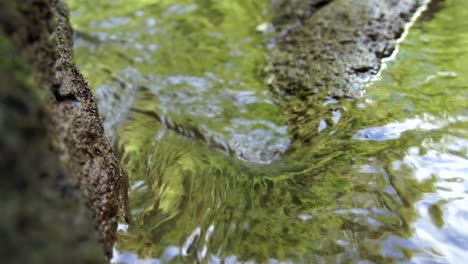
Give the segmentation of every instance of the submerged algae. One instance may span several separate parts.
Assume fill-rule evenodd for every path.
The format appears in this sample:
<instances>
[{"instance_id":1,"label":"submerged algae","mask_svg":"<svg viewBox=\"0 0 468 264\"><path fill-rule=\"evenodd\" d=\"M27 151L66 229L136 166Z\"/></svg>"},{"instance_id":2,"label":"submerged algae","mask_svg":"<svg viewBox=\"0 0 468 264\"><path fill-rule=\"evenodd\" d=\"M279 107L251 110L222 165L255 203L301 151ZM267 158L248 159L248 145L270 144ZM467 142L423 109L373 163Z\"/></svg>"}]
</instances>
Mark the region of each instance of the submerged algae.
<instances>
[{"instance_id":1,"label":"submerged algae","mask_svg":"<svg viewBox=\"0 0 468 264\"><path fill-rule=\"evenodd\" d=\"M148 115L131 111L118 128L118 144L123 155L122 160L129 172L131 183L131 206L135 222L128 227L122 226L115 262L131 263L141 257L156 262L230 262L251 261L264 262L287 261L303 263L368 261L387 263L410 261L428 253L413 237L416 232L413 225L420 217L414 207L424 194L434 194L437 178L418 179L413 175L417 170L408 160L418 155L407 156L415 146L424 151L422 140L439 140L441 131L420 131L418 125L423 121L394 106L392 94L375 101L386 109L370 103L367 97L359 99L365 79L377 73L382 56L391 54L393 42L401 33L403 24L415 9L417 2L377 1L379 9L371 9L373 1L308 1L313 7L288 27L280 18L274 23L283 35L274 42L280 49L267 69L271 86L286 117L290 117L291 134L296 135L293 146L283 158L267 165L236 160L177 133ZM128 64L110 60L98 61L114 76L119 76L128 87L143 83L147 87L142 94L116 96L123 102L134 96L141 100L135 100L136 107L145 110L158 111L160 117L168 114L154 97L164 98L163 105L176 100L178 108L169 108L180 123L190 125L209 120L214 122L218 116L189 115L202 113L186 107L178 98L212 87L206 80L218 76L210 70L216 68L218 60L194 63L191 57L198 49L178 50L176 46L186 47L191 39L203 48L206 27L216 36L217 27L206 26L184 38L188 31L184 23L166 28L174 11L182 21L210 21L209 14L199 13L194 17L190 10L200 8L197 4L210 2L214 6L229 2L185 1L173 5L157 1L150 3L140 1L134 10L124 3L118 18L112 16L95 20L96 33L85 18L79 25L102 39L102 43L80 43L77 48L85 59L90 53L96 60L109 58L120 48L142 60ZM333 45L347 49L328 50L320 43L325 39L333 39L336 32L351 37ZM309 78L322 78L317 87L311 86L316 79L303 79L296 61L302 61L307 69L320 72ZM360 30L348 30L339 22L334 30L332 25L342 19ZM112 92L112 84L103 84L101 75L92 80ZM185 70L195 67L194 75L183 76L176 65ZM313 42L320 51L316 57L307 57L308 49L314 49ZM90 77L95 65L83 61ZM208 45L214 54L222 54L215 45ZM240 8L249 8L249 1L242 1ZM347 8L359 15L346 16ZM162 48L149 51L150 43ZM293 41L295 34L307 41ZM125 15L139 17L134 20L125 20ZM297 70L288 74L289 63ZM336 74L327 63L338 66ZM222 9L215 16L219 19L226 10ZM107 48L111 50L107 55L98 56ZM425 100L414 96L416 105ZM151 90L153 99L148 100L147 90ZM210 97L202 97L204 103L210 103ZM164 36L175 31L176 38ZM152 10L163 17L142 11ZM249 23L252 33L257 23ZM156 29L164 31L161 36L154 33ZM155 52L160 60L150 60ZM237 62L239 58L230 56L228 60ZM157 78L151 78L151 70L156 72ZM144 31L137 29L142 20ZM379 29L380 22L389 30ZM229 116L235 108L227 107ZM245 116L256 115L254 110ZM294 47L305 52L299 54ZM408 64L420 62L409 60Z\"/></svg>"},{"instance_id":2,"label":"submerged algae","mask_svg":"<svg viewBox=\"0 0 468 264\"><path fill-rule=\"evenodd\" d=\"M269 38L268 33L257 33L255 27L270 20L267 1L219 1L193 0L176 2L155 0L144 2L113 1L103 2L103 6L114 4L116 8L107 8L104 15L94 8L91 15L85 6L90 4L84 1L71 1L75 16L73 20L75 27L93 38L101 39L97 43L83 37L83 33L77 34L76 46L77 58L83 72L91 78L104 117L106 132L116 140L115 132L128 115L132 115L133 109L143 111L159 119L169 127L180 126L179 132L187 131L197 135L198 139L220 143L222 149L232 149L232 155L241 159L267 163L274 159L287 148L289 142L280 109L274 104L272 95L266 91L258 72L267 55L264 43ZM90 21L89 15L99 17Z\"/></svg>"},{"instance_id":3,"label":"submerged algae","mask_svg":"<svg viewBox=\"0 0 468 264\"><path fill-rule=\"evenodd\" d=\"M300 22L291 18L288 9L277 20L277 26L281 32L275 41L280 49L270 60L266 70L268 75L268 83L272 91L278 95L286 97L285 103L286 115L289 119L289 133L299 149L303 144L310 143L320 124L312 121L317 120L316 116L322 116L325 111L331 112L338 111L341 115L345 115L344 108L333 102L340 100L354 99L359 98L363 90L363 83L377 74L380 68L382 59L391 55L395 48L396 40L403 34L405 25L423 1L417 0L390 1L386 0L370 1L357 1L337 0L333 1L298 1L302 5L307 4L314 8L306 17L300 17ZM324 121L325 126L334 124L332 113ZM289 4L298 5L297 1L285 1ZM296 146L292 146L291 151L295 150ZM279 10L280 14L284 11Z\"/></svg>"},{"instance_id":4,"label":"submerged algae","mask_svg":"<svg viewBox=\"0 0 468 264\"><path fill-rule=\"evenodd\" d=\"M285 260L305 261L312 257L343 254L352 258L345 249L336 245L335 241L342 239L342 229L351 224L348 217L336 217L330 208L351 209L356 200L354 172L348 169L360 147L347 140L352 130L338 127L348 125L352 118L342 110L352 107L352 102L345 101L338 107L332 104L329 108L322 105L328 100L338 99L337 91L344 92L355 81L364 73L361 64L369 63L369 74L376 74L380 64L380 46L374 47L376 41L385 46L398 37L411 14L418 5L407 2L384 12L375 14L369 11L369 6L364 4L354 5L356 23L350 28L338 22L336 30L330 21L347 13L350 4L337 1L325 7L328 11L311 16L303 27L298 27L276 41L280 51L278 57L273 58L269 68L274 76L269 78L272 89L277 94L280 105L285 104L285 116L293 116L290 125L294 149L290 149L285 157L268 165L263 165L236 161L212 151L198 142L193 142L165 129L164 125L137 113L133 114L119 133L123 159L135 184L132 191L132 206L136 218L128 233L122 233L119 250L138 252L139 256L165 256L167 248L158 245L182 245L177 254L188 255L196 259L205 259L204 251L215 252L222 250L220 258L235 254L243 260L266 261L270 258ZM312 26L316 30L329 30L360 43L341 42L339 37L335 46L341 49L323 51L320 37L309 46L290 40L302 37ZM318 66L304 70L325 84L334 80L329 86L316 87L320 91L314 95L309 87L294 85L298 81L309 81L300 72L283 74L282 69L296 70L310 63ZM332 137L318 132L317 116L325 116L330 110L338 116L336 132ZM400 209L408 223L414 216L410 203ZM315 47L318 57L304 62L296 59L304 54L313 53ZM406 189L423 188L421 184L410 180L401 186ZM372 57L367 61L360 57L362 48L367 46ZM389 31L379 32L375 18L380 18ZM397 216L388 216L388 227L398 223ZM400 235L409 234L409 225L401 226ZM378 253L370 251L368 257L377 260L382 258ZM375 34L371 40L360 35L360 31ZM328 56L336 58L333 65L328 67ZM310 50L300 54L297 47ZM145 127L144 131L136 131L134 127ZM347 70L357 66L361 67L354 72ZM293 93L285 88L298 87ZM346 67L339 63L341 59L348 63ZM381 234L385 232L383 228L373 232ZM283 49L288 40L293 43ZM382 2L380 8L388 7ZM329 47L334 37L330 36ZM312 141L314 146L306 147ZM414 201L416 197L407 199Z\"/></svg>"}]
</instances>

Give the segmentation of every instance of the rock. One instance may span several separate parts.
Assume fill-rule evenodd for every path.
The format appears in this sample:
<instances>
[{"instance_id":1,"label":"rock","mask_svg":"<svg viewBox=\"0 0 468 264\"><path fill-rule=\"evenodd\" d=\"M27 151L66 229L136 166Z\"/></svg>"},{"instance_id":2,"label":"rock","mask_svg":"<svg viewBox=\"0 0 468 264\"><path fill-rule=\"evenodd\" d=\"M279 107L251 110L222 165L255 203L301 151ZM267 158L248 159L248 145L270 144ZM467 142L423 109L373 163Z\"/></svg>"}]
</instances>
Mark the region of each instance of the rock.
<instances>
[{"instance_id":1,"label":"rock","mask_svg":"<svg viewBox=\"0 0 468 264\"><path fill-rule=\"evenodd\" d=\"M285 0L276 6L277 14L274 24L278 31L278 35L274 40L279 50L272 57L266 69L268 84L273 92L284 101L286 115L289 119L290 131L293 141L292 151L295 147L294 141L300 144L309 143L318 130L320 120L316 118L318 112L326 110L325 103L334 101L351 100L358 98L363 88L363 83L372 78L379 72L382 59L390 56L395 49L396 41L404 31L404 26L423 3L421 0L352 0ZM338 109L340 104L332 104L330 111Z\"/></svg>"},{"instance_id":2,"label":"rock","mask_svg":"<svg viewBox=\"0 0 468 264\"><path fill-rule=\"evenodd\" d=\"M3 30L0 34L0 169L0 206L2 213L0 220L0 253L2 257L2 263L106 263L106 258L95 229L96 225L86 199L80 190L59 163L59 152L52 142L53 133L46 125L51 122L50 115L47 111L45 98L41 97L37 83L33 81L33 71L16 45L5 32L8 26L2 21ZM2 18L5 10L2 5L1 12Z\"/></svg>"},{"instance_id":3,"label":"rock","mask_svg":"<svg viewBox=\"0 0 468 264\"><path fill-rule=\"evenodd\" d=\"M69 256L76 256L77 263L92 263L84 260L89 257L99 263L105 261L105 255L110 258L116 237L117 220L124 216L127 199L127 181L104 133L96 103L86 82L73 63L72 30L68 20L68 12L60 2L45 0L29 0L25 1L3 1L0 5L0 24L2 31L2 73L3 77L1 86L3 115L2 124L2 169L6 200L2 199L9 211L9 215L2 224L2 229L9 234L8 239L4 241L11 249L8 254L14 263L59 263L70 262ZM97 246L97 239L102 247Z\"/></svg>"}]
</instances>

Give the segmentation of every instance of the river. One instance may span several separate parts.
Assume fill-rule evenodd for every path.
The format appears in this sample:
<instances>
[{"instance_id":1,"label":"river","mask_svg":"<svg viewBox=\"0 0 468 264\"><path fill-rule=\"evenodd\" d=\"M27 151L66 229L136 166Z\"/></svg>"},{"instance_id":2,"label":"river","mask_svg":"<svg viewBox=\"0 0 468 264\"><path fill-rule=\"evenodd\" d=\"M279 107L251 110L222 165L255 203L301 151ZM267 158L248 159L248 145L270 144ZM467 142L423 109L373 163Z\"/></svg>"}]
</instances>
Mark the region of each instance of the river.
<instances>
[{"instance_id":1,"label":"river","mask_svg":"<svg viewBox=\"0 0 468 264\"><path fill-rule=\"evenodd\" d=\"M287 120L280 106L282 98L277 98L269 91L263 68L274 49L271 1L227 0L133 0L69 0L75 35L76 62L94 90L107 134L119 154L130 179L130 205L133 218L131 225L121 224L112 263L252 263L457 263L468 258L468 89L468 0L433 1L410 29L394 57L384 60L384 66L378 76L366 84L359 97L352 100L330 101L310 120L317 132L310 142L290 153Z\"/></svg>"}]
</instances>

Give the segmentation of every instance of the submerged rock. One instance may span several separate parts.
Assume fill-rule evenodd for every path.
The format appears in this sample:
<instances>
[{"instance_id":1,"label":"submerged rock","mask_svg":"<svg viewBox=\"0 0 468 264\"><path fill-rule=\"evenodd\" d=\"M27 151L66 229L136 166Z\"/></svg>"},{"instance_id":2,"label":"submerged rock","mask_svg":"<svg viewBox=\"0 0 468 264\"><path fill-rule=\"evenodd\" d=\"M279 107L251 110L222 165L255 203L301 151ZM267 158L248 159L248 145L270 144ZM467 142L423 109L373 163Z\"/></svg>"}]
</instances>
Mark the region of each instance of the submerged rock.
<instances>
[{"instance_id":1,"label":"submerged rock","mask_svg":"<svg viewBox=\"0 0 468 264\"><path fill-rule=\"evenodd\" d=\"M278 49L276 53L272 55L270 63L266 69L268 82L271 90L285 101L286 115L289 119L290 131L293 140L301 144L309 142L314 134L318 133L320 125L316 117L318 112L325 110L327 103L330 111L341 110L335 101L358 98L362 91L364 82L370 79L379 72L383 58L390 56L395 49L397 41L404 31L405 24L409 22L415 11L424 3L420 0L368 0L364 1L334 0L310 0L304 1L284 0L276 8L278 14L274 22L279 34L274 40ZM331 116L327 123L334 123Z\"/></svg>"}]
</instances>

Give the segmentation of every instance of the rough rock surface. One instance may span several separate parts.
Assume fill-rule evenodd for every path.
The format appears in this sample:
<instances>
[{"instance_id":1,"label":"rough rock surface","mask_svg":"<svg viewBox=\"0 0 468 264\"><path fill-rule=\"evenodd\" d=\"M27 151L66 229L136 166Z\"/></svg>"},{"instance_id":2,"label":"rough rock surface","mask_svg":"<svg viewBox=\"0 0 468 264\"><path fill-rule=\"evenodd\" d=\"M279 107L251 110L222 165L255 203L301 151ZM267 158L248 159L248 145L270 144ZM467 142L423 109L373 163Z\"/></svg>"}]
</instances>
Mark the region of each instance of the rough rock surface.
<instances>
[{"instance_id":1,"label":"rough rock surface","mask_svg":"<svg viewBox=\"0 0 468 264\"><path fill-rule=\"evenodd\" d=\"M15 196L15 189L11 190L10 200L11 216L1 228L14 235L14 219L25 230L24 237L19 232L17 241L34 239L15 249L36 255L35 247L50 247L50 254L62 256L87 252L92 255L96 251L95 244L86 242L86 237L95 235L90 228L96 227L106 255L110 257L116 237L117 220L125 214L127 182L107 139L105 138L96 103L85 81L73 63L72 42L72 30L68 21L68 12L59 1L43 0L13 1L1 1L0 8L0 25L3 32L3 42L10 43L15 47L14 52L28 64L29 73L21 75L16 67L2 73L12 77L2 84L2 105L6 113L15 112L19 114L3 114L7 119L2 119L2 133L2 143L8 147L2 148L2 173L10 175L2 180L18 179L20 186L31 186L24 197ZM83 210L84 202L88 203L94 216L94 224L86 222ZM72 249L69 242L63 252L54 246L66 243L68 240L84 242ZM72 199L77 191L72 187L77 185L86 199ZM18 90L18 96L12 94L26 81L31 84L31 89ZM51 232L62 230L65 232L56 240ZM28 221L20 221L24 203L25 207L24 212ZM43 101L34 100L34 94L43 96ZM48 219L35 226L36 219ZM2 65L9 65L2 55ZM26 261L21 263L43 263L45 262ZM50 203L41 201L44 195ZM63 200L59 197L69 197L70 201ZM48 263L64 263L64 261L53 261ZM61 182L66 182L66 187L62 187ZM31 202L31 213L27 205ZM66 204L69 208L64 208L62 201ZM45 174L40 170L44 167ZM20 114L26 117L22 120ZM5 54L10 51L2 50Z\"/></svg>"},{"instance_id":2,"label":"rough rock surface","mask_svg":"<svg viewBox=\"0 0 468 264\"><path fill-rule=\"evenodd\" d=\"M294 141L299 144L308 143L318 128L317 122L310 122L324 107L324 103L359 97L363 82L376 75L380 69L382 59L391 55L395 48L396 41L404 31L404 27L419 6L424 2L420 0L285 0L276 6L278 15L274 21L275 26L278 30L278 36L274 39L279 51L272 56L271 61L266 70L268 83L272 91L285 101L285 115L289 117L290 133Z\"/></svg>"},{"instance_id":3,"label":"rough rock surface","mask_svg":"<svg viewBox=\"0 0 468 264\"><path fill-rule=\"evenodd\" d=\"M52 121L46 107L46 99L39 95L39 87L33 80L33 70L10 37L9 25L2 20L0 24L0 169L0 206L2 213L0 220L0 254L3 263L105 263L106 259L94 227L95 223L84 196L74 182L68 176L58 162L58 149L54 146L52 138L53 133L48 126ZM0 16L4 19L7 8L0 4Z\"/></svg>"},{"instance_id":4,"label":"rough rock surface","mask_svg":"<svg viewBox=\"0 0 468 264\"><path fill-rule=\"evenodd\" d=\"M51 107L56 124L57 135L63 151L63 158L68 168L83 188L92 205L106 251L110 255L112 246L116 238L116 231L118 218L126 215L125 210L127 202L127 188L128 182L117 160L107 139L100 119L96 102L86 82L75 66L73 60L72 37L72 29L69 23L67 10L60 4L54 5L56 21L53 37L56 42L57 59L55 63L55 82L51 87L55 100Z\"/></svg>"}]
</instances>

